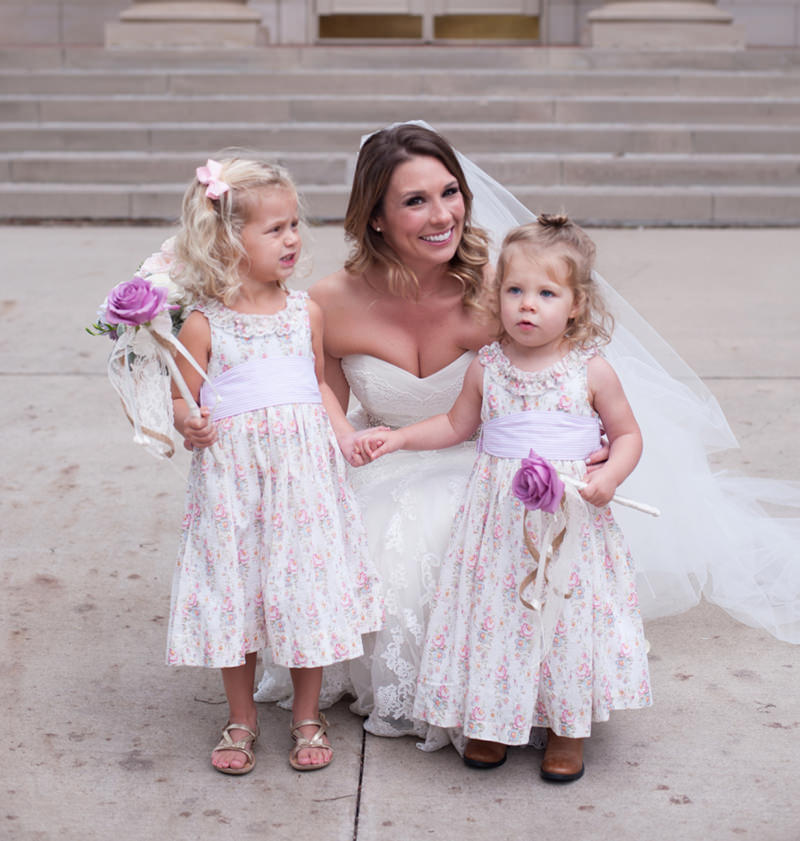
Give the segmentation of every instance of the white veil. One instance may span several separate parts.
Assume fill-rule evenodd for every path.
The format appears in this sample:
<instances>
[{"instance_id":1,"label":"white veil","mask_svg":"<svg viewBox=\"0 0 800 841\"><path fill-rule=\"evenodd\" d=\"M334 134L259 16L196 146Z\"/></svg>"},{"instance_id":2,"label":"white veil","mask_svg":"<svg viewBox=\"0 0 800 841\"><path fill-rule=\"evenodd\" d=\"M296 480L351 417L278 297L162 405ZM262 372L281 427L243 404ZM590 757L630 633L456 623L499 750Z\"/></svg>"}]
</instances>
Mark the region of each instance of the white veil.
<instances>
[{"instance_id":1,"label":"white veil","mask_svg":"<svg viewBox=\"0 0 800 841\"><path fill-rule=\"evenodd\" d=\"M702 594L744 623L764 628L780 639L800 643L800 483L738 477L711 471L707 454L739 446L718 403L696 374L643 318L598 274L594 273L616 322L613 338L604 352L619 376L643 432L645 451L640 464L626 482L621 493L657 506L663 514L657 521L620 507L614 511L631 546L639 574L639 597L645 619L675 614L697 604ZM473 195L472 221L491 235L493 259L508 229L535 219L535 215L471 160L456 152ZM792 518L773 518L763 509L762 501L795 508ZM434 131L426 122L409 121Z\"/></svg>"}]
</instances>

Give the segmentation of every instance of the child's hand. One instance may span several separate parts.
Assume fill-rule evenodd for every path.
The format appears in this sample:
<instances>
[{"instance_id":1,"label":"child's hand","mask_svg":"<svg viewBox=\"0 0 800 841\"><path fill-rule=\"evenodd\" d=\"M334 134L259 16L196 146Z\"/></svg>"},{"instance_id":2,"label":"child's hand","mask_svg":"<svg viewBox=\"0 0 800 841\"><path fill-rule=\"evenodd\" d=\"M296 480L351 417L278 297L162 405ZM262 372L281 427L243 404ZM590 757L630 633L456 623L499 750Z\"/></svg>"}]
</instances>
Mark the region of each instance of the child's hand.
<instances>
[{"instance_id":1,"label":"child's hand","mask_svg":"<svg viewBox=\"0 0 800 841\"><path fill-rule=\"evenodd\" d=\"M385 433L389 431L390 427L380 426L354 433L353 438L352 460L348 458L351 465L358 467L368 463L371 459L371 452L373 447L377 445L372 443L374 441L382 442Z\"/></svg>"},{"instance_id":2,"label":"child's hand","mask_svg":"<svg viewBox=\"0 0 800 841\"><path fill-rule=\"evenodd\" d=\"M370 430L362 437L361 441L364 448L370 459L374 460L389 453L399 450L403 447L403 437L398 430L392 430L388 428L376 428Z\"/></svg>"},{"instance_id":3,"label":"child's hand","mask_svg":"<svg viewBox=\"0 0 800 841\"><path fill-rule=\"evenodd\" d=\"M353 430L337 438L340 449L345 458L352 467L359 467L367 464L370 460L369 454L364 445L363 440L365 432L358 432ZM384 427L374 429L389 429ZM366 432L370 432L373 430L368 430Z\"/></svg>"},{"instance_id":4,"label":"child's hand","mask_svg":"<svg viewBox=\"0 0 800 841\"><path fill-rule=\"evenodd\" d=\"M608 470L604 470L604 465L598 465L595 470L585 476L586 486L578 492L588 502L597 507L604 507L610 502L616 491L618 483Z\"/></svg>"},{"instance_id":5,"label":"child's hand","mask_svg":"<svg viewBox=\"0 0 800 841\"><path fill-rule=\"evenodd\" d=\"M210 418L211 410L205 406L200 409L200 415L188 415L184 421L181 431L184 437L184 446L190 450L207 448L217 441L217 427Z\"/></svg>"}]
</instances>

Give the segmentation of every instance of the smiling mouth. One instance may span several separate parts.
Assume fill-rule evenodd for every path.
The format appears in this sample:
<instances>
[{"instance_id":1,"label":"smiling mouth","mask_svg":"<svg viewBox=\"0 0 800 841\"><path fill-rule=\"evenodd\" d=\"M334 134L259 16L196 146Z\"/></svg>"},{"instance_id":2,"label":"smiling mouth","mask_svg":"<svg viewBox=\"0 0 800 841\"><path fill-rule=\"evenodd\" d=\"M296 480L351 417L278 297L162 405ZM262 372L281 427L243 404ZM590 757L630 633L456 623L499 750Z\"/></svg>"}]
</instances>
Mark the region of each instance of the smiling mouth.
<instances>
[{"instance_id":1,"label":"smiling mouth","mask_svg":"<svg viewBox=\"0 0 800 841\"><path fill-rule=\"evenodd\" d=\"M280 262L286 264L294 264L297 254L293 253L280 258Z\"/></svg>"},{"instance_id":2,"label":"smiling mouth","mask_svg":"<svg viewBox=\"0 0 800 841\"><path fill-rule=\"evenodd\" d=\"M442 243L448 241L452 235L454 229L452 227L446 231L440 234L424 236L421 237L424 241L434 243Z\"/></svg>"}]
</instances>

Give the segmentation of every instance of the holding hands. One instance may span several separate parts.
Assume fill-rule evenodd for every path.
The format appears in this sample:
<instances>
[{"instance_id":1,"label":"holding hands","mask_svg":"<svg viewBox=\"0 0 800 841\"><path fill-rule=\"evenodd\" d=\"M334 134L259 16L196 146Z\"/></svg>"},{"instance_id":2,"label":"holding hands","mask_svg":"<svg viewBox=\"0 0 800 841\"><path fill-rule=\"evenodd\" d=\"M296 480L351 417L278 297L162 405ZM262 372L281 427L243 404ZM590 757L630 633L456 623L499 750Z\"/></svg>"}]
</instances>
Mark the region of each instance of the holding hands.
<instances>
[{"instance_id":1,"label":"holding hands","mask_svg":"<svg viewBox=\"0 0 800 841\"><path fill-rule=\"evenodd\" d=\"M386 426L377 426L353 433L353 457L359 462L348 460L354 466L361 466L388 452L392 452L400 447L385 450L381 449L388 436L394 436L397 432Z\"/></svg>"},{"instance_id":2,"label":"holding hands","mask_svg":"<svg viewBox=\"0 0 800 841\"><path fill-rule=\"evenodd\" d=\"M380 426L361 431L351 430L337 439L342 453L349 464L354 467L360 467L370 462L372 447L368 443L373 437L377 440L389 431L389 427Z\"/></svg>"},{"instance_id":3,"label":"holding hands","mask_svg":"<svg viewBox=\"0 0 800 841\"><path fill-rule=\"evenodd\" d=\"M365 463L376 459L384 455L404 448L405 438L401 429L393 430L388 427L373 427L365 430L358 435L357 445Z\"/></svg>"}]
</instances>

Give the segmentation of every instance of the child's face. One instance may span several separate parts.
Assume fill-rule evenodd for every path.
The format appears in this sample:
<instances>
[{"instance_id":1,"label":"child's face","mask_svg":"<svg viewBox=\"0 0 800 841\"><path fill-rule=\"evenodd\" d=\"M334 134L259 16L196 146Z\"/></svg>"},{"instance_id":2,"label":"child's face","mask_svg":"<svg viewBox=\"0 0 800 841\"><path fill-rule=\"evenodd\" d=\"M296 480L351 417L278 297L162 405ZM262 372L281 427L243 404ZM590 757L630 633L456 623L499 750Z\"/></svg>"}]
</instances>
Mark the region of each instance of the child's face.
<instances>
[{"instance_id":1,"label":"child's face","mask_svg":"<svg viewBox=\"0 0 800 841\"><path fill-rule=\"evenodd\" d=\"M500 318L505 331L512 340L525 347L534 348L556 347L561 341L567 329L568 320L575 315L577 308L573 291L569 283L569 268L565 260L557 255L529 255L519 246L511 246L512 251L507 261L505 274L500 291Z\"/></svg>"},{"instance_id":2,"label":"child's face","mask_svg":"<svg viewBox=\"0 0 800 841\"><path fill-rule=\"evenodd\" d=\"M251 199L248 219L242 229L240 237L248 258L240 267L240 275L243 283L263 284L286 280L292 273L299 257L301 248L297 200L296 194L290 189L277 187L263 190Z\"/></svg>"}]
</instances>

